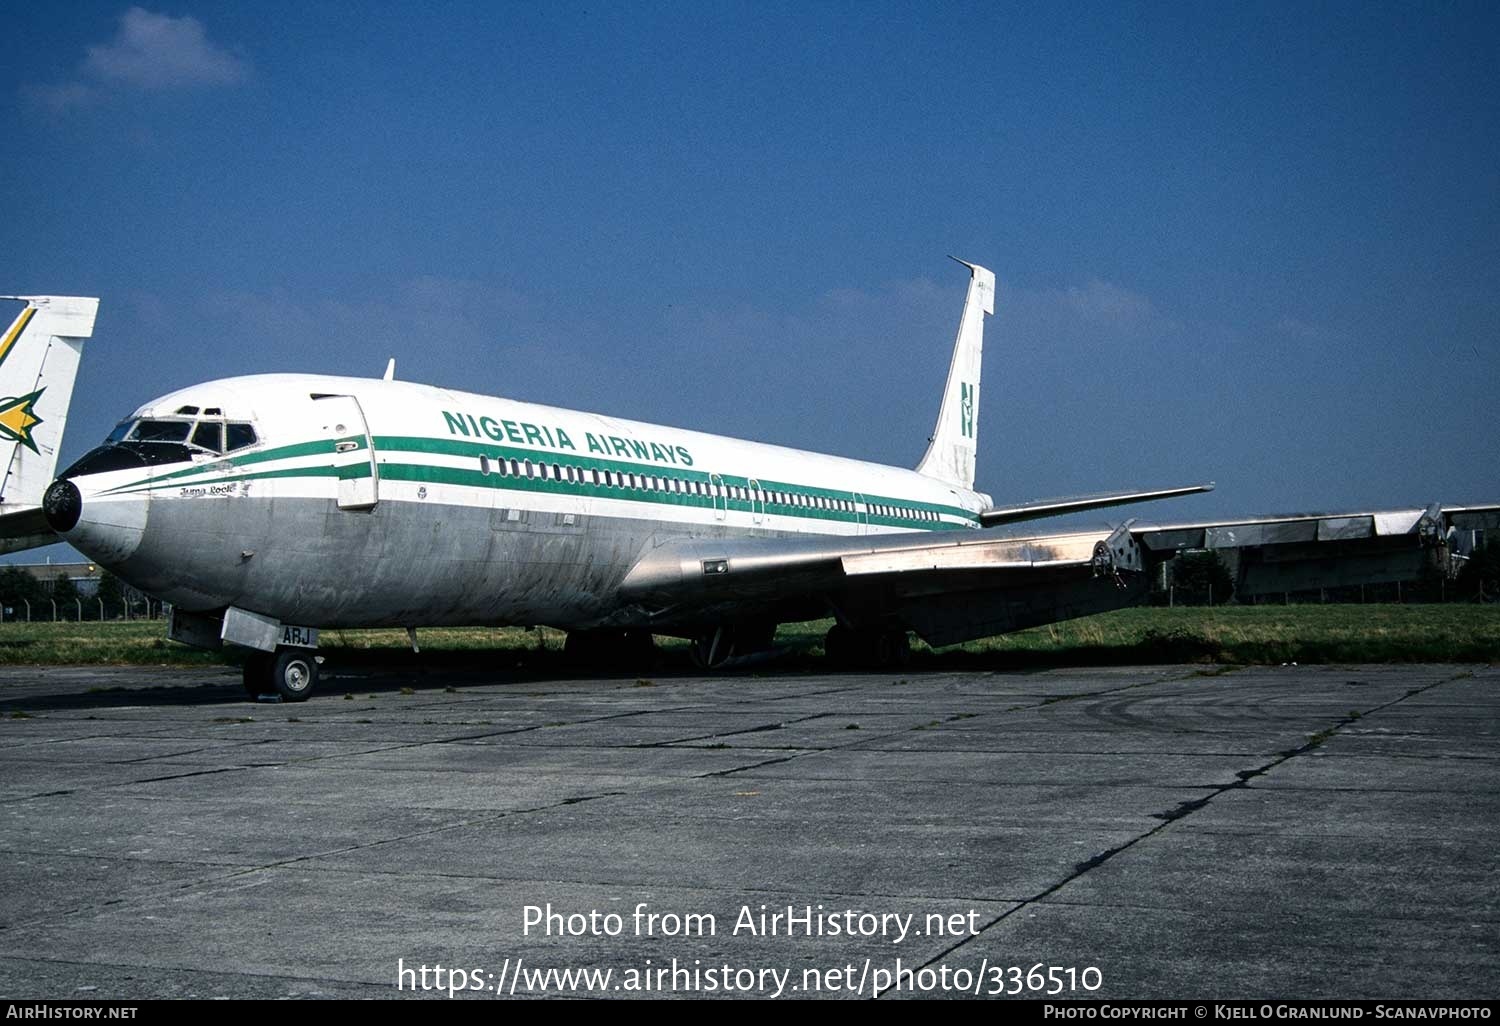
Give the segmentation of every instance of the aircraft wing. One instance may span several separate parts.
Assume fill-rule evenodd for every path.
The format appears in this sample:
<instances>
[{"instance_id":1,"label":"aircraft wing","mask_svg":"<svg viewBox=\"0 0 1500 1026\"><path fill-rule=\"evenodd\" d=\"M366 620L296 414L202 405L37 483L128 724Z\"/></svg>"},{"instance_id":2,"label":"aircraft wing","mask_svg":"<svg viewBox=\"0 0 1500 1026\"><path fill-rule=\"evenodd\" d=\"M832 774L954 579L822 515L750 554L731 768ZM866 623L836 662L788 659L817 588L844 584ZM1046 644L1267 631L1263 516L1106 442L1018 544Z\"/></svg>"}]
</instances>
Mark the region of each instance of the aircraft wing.
<instances>
[{"instance_id":1,"label":"aircraft wing","mask_svg":"<svg viewBox=\"0 0 1500 1026\"><path fill-rule=\"evenodd\" d=\"M1146 491L1101 493L1072 497L1038 500L1005 507L993 507L979 513L981 526L988 528L1016 522L1053 517L1078 512L1169 498L1214 490L1214 483Z\"/></svg>"},{"instance_id":2,"label":"aircraft wing","mask_svg":"<svg viewBox=\"0 0 1500 1026\"><path fill-rule=\"evenodd\" d=\"M836 614L849 623L912 629L933 645L950 644L1132 605L1145 595L1156 567L1185 549L1221 549L1233 561L1240 596L1413 579L1429 567L1449 573L1449 555L1466 555L1465 532L1500 529L1500 505L1434 506L1423 509L1281 515L1212 521L1154 524L1131 521L1114 528L1044 532L966 532L961 535L916 533L852 538L731 539L666 542L638 561L622 584L626 597L664 633L685 632L718 622L761 618L783 622Z\"/></svg>"},{"instance_id":3,"label":"aircraft wing","mask_svg":"<svg viewBox=\"0 0 1500 1026\"><path fill-rule=\"evenodd\" d=\"M960 536L916 533L855 538L735 539L668 542L637 562L622 585L627 598L663 628L687 631L725 619L811 619L836 611L851 622L900 626L915 630L932 644L947 644L1115 608L1132 602L1144 585L1142 554L1127 525L1118 529L1016 534L970 532Z\"/></svg>"}]
</instances>

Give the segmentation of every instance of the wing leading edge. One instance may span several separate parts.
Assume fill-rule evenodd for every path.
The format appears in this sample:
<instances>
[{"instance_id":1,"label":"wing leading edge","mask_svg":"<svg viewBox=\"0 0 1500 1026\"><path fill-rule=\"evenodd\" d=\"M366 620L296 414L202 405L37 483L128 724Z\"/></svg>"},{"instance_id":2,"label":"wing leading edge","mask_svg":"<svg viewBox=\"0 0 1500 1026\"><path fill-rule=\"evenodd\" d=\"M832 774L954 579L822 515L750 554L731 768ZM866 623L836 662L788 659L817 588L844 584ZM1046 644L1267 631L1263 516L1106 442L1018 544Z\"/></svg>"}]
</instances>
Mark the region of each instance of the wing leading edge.
<instances>
[{"instance_id":1,"label":"wing leading edge","mask_svg":"<svg viewBox=\"0 0 1500 1026\"><path fill-rule=\"evenodd\" d=\"M1147 491L1099 493L1080 496L1040 500L1004 507L994 507L984 510L979 514L981 526L985 528L1079 512L1144 502L1212 491L1215 485L1210 483Z\"/></svg>"}]
</instances>

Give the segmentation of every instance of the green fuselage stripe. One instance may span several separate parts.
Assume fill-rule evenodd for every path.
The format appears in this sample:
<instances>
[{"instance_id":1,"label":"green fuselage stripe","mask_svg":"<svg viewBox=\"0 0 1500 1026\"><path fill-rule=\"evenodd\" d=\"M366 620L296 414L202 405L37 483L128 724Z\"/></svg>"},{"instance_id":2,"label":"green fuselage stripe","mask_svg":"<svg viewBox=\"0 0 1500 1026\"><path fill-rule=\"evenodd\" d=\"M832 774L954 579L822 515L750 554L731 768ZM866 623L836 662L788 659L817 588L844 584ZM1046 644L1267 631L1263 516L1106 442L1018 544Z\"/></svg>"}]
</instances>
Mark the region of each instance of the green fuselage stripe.
<instances>
[{"instance_id":1,"label":"green fuselage stripe","mask_svg":"<svg viewBox=\"0 0 1500 1026\"><path fill-rule=\"evenodd\" d=\"M763 492L770 490L808 497L883 505L956 517L977 525L978 515L961 507L867 493L833 489L792 483L761 477L754 478L674 465L646 464L617 461L570 453L564 457L555 452L449 439L414 436L375 436L376 453L391 451L426 453L522 461L567 467L678 479L689 482L716 483L749 489L753 480ZM767 499L765 509L805 515L836 514L842 511L771 502ZM914 517L886 517L891 523L930 524L938 522ZM749 500L731 500L742 505L737 508L750 509ZM599 485L598 490L608 494L613 490ZM848 513L848 519L855 519L858 514Z\"/></svg>"},{"instance_id":2,"label":"green fuselage stripe","mask_svg":"<svg viewBox=\"0 0 1500 1026\"><path fill-rule=\"evenodd\" d=\"M151 487L199 474L225 472L227 468L240 468L268 462L320 454L332 454L335 450L336 439L329 439L310 442L300 443L214 459L180 470L154 477L139 479L109 490L110 494L130 492L142 487ZM347 440L356 442L359 449L366 448L363 436ZM234 479L241 479L245 475L239 475Z\"/></svg>"},{"instance_id":3,"label":"green fuselage stripe","mask_svg":"<svg viewBox=\"0 0 1500 1026\"><path fill-rule=\"evenodd\" d=\"M489 460L491 471L417 462L379 462L378 475L387 480L642 502L708 510L719 508L736 512L893 527L942 530L977 526L977 514L963 508L903 498L818 487L677 466L647 465L500 445L413 436L377 436L374 440L376 458L409 454L449 455ZM339 466L329 464L267 470L247 469L274 460L335 454L335 440L329 439L278 447L217 460L110 489L110 495L152 490L165 485L188 487L266 479L334 477L345 481L371 476L368 459ZM762 500L643 487L643 477L725 488L760 489ZM869 513L773 500L768 492L831 502L864 503ZM585 472L607 472L615 478L615 484L594 483ZM511 461L522 467L530 460L533 476L508 473ZM578 480L557 477L555 468L572 468ZM625 486L623 475L635 475L637 487ZM363 437L345 439L365 450ZM876 512L878 505L891 508L893 513ZM548 477L540 477L540 467L546 464ZM963 520L956 524L944 516Z\"/></svg>"}]
</instances>

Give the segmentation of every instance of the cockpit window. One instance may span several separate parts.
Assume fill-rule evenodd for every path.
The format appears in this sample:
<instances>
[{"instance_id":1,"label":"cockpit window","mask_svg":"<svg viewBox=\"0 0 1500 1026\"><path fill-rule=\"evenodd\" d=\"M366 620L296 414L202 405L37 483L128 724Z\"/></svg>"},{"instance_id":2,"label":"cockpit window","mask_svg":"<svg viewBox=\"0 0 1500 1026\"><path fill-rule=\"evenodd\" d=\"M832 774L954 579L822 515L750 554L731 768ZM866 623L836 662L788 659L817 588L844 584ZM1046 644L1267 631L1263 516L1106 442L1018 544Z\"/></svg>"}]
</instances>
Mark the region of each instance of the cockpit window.
<instances>
[{"instance_id":1,"label":"cockpit window","mask_svg":"<svg viewBox=\"0 0 1500 1026\"><path fill-rule=\"evenodd\" d=\"M180 442L186 440L192 427L192 421L158 420L143 420L139 421L130 435L130 440L146 442Z\"/></svg>"},{"instance_id":2,"label":"cockpit window","mask_svg":"<svg viewBox=\"0 0 1500 1026\"><path fill-rule=\"evenodd\" d=\"M203 421L198 424L192 435L192 444L216 452L223 452L223 423L216 421Z\"/></svg>"},{"instance_id":3,"label":"cockpit window","mask_svg":"<svg viewBox=\"0 0 1500 1026\"><path fill-rule=\"evenodd\" d=\"M186 416L181 419L144 419L122 421L108 436L106 444L129 442L186 444L197 449L217 454L232 452L257 444L258 437L252 424L241 422L227 422L218 418L205 417L198 421Z\"/></svg>"},{"instance_id":4,"label":"cockpit window","mask_svg":"<svg viewBox=\"0 0 1500 1026\"><path fill-rule=\"evenodd\" d=\"M257 439L255 429L249 423L227 423L226 428L226 451L233 451L256 444Z\"/></svg>"}]
</instances>

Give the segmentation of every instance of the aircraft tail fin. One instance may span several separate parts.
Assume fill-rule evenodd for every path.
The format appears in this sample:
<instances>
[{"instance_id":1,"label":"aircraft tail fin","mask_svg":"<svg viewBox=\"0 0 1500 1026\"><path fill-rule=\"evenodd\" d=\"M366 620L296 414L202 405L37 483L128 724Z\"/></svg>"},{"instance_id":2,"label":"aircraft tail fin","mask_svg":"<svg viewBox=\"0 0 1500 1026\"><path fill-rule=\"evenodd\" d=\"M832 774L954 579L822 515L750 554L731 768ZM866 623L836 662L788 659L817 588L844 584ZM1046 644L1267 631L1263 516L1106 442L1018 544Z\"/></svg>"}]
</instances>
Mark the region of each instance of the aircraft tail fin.
<instances>
[{"instance_id":1,"label":"aircraft tail fin","mask_svg":"<svg viewBox=\"0 0 1500 1026\"><path fill-rule=\"evenodd\" d=\"M40 505L43 493L53 478L84 339L92 335L98 303L98 298L50 296L11 297L27 304L0 337L0 520Z\"/></svg>"},{"instance_id":2,"label":"aircraft tail fin","mask_svg":"<svg viewBox=\"0 0 1500 1026\"><path fill-rule=\"evenodd\" d=\"M977 433L984 316L994 312L995 275L986 268L958 260L970 269L971 277L954 347L946 386L936 425L927 451L915 470L922 474L968 490L974 488L977 450Z\"/></svg>"}]
</instances>

